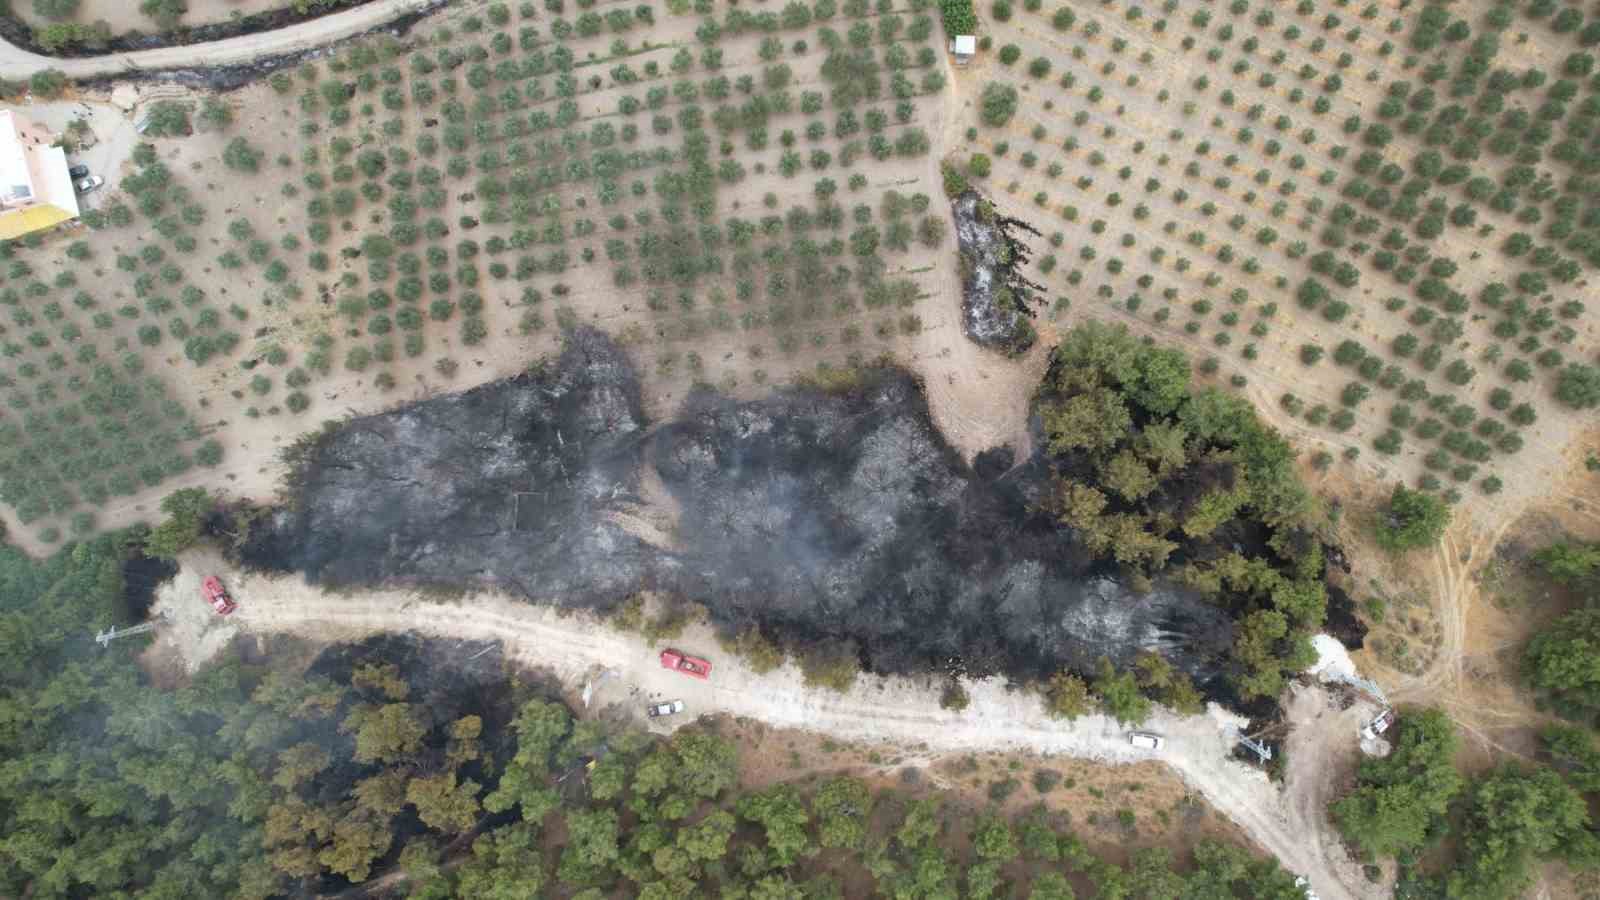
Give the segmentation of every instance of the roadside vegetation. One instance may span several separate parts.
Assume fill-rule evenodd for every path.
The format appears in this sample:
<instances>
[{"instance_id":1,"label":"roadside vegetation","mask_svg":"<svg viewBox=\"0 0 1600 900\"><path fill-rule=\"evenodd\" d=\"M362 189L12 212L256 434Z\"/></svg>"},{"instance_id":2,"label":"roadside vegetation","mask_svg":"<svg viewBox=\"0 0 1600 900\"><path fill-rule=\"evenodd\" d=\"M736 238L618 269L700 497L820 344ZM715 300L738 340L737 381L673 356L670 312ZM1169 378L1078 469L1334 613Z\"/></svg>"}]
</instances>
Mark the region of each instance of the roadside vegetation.
<instances>
[{"instance_id":1,"label":"roadside vegetation","mask_svg":"<svg viewBox=\"0 0 1600 900\"><path fill-rule=\"evenodd\" d=\"M1127 895L1157 884L1164 893L1287 900L1298 895L1292 874L1240 847L1204 840L1181 859L1160 848L1137 851L1125 864L1097 857L1073 831L1070 817L1041 809L1013 818L996 807L975 810L936 790L880 787L847 775L741 789L739 748L710 725L681 729L669 740L595 720L579 721L535 685L505 681L498 663L464 676L457 655L410 637L329 647L306 669L284 667L300 653L274 654L266 665L230 658L173 690L152 685L134 660L143 636L100 649L85 637L94 626L125 621L123 567L145 538L142 529L100 536L41 562L0 546L0 586L8 603L0 613L0 673L6 708L28 719L26 727L0 728L4 788L0 811L0 893L41 898L104 895L264 898L303 891L327 892L397 874L385 889L413 898L566 896L599 898L621 891L644 897L732 896L786 898L856 894L1060 898Z\"/></svg>"}]
</instances>

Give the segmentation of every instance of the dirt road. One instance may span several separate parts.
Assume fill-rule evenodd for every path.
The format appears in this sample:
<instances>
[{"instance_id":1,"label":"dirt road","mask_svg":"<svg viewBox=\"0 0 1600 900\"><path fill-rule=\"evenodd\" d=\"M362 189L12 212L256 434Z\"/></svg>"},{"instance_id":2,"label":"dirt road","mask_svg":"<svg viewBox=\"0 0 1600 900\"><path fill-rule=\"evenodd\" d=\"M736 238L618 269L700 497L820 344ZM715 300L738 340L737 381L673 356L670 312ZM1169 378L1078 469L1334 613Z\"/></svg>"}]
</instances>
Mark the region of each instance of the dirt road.
<instances>
[{"instance_id":1,"label":"dirt road","mask_svg":"<svg viewBox=\"0 0 1600 900\"><path fill-rule=\"evenodd\" d=\"M584 614L560 615L553 609L490 594L467 595L458 601L441 601L407 590L380 590L333 594L305 584L297 577L268 577L235 572L213 552L187 554L179 576L159 590L156 609L171 614L149 656L157 666L177 658L192 668L223 648L238 634L293 633L320 641L354 639L382 631L412 631L439 637L502 642L507 657L524 665L551 669L574 688L609 671L594 687L593 707L618 703L640 710L648 699L683 699L689 711L685 720L649 723L658 729L682 724L695 714L720 713L751 718L776 726L812 730L853 742L894 745L921 754L1009 751L1087 758L1115 764L1158 758L1294 872L1306 875L1321 899L1340 900L1377 896L1370 886L1348 874L1354 870L1336 839L1308 842L1307 835L1328 835L1320 793L1288 797L1260 772L1228 759L1231 742L1225 729L1238 721L1214 707L1209 715L1182 718L1162 711L1143 727L1167 737L1166 748L1154 755L1128 745L1125 728L1103 716L1085 717L1071 724L1048 719L1034 694L1007 691L999 679L970 684L971 706L960 714L939 709L937 685L926 679L863 677L848 695L806 688L794 665L760 676L719 650L708 628L693 627L673 645L714 660L713 679L703 682L660 668L657 649L637 635L618 632ZM1322 716L1328 706L1320 689L1293 707L1316 717L1307 733L1320 742L1354 744L1354 726L1342 727L1354 713ZM198 580L208 573L222 574L240 606L228 620L216 617L199 601Z\"/></svg>"},{"instance_id":2,"label":"dirt road","mask_svg":"<svg viewBox=\"0 0 1600 900\"><path fill-rule=\"evenodd\" d=\"M375 0L362 6L276 30L208 43L76 59L60 59L37 55L0 40L0 77L10 80L23 80L44 69L56 69L75 80L172 69L243 64L260 58L300 52L360 34L398 18L436 5L438 0Z\"/></svg>"}]
</instances>

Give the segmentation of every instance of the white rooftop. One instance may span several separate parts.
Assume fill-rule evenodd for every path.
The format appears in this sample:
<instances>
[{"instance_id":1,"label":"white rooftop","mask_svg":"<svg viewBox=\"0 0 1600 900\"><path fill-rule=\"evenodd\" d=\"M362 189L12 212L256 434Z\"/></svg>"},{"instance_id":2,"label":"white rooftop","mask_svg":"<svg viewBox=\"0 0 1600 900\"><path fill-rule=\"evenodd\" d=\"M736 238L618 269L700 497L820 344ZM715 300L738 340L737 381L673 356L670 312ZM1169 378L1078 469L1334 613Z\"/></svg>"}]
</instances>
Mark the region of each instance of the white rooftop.
<instances>
[{"instance_id":1,"label":"white rooftop","mask_svg":"<svg viewBox=\"0 0 1600 900\"><path fill-rule=\"evenodd\" d=\"M977 47L976 37L972 35L959 35L954 38L952 44L954 53L958 55L975 55Z\"/></svg>"},{"instance_id":2,"label":"white rooftop","mask_svg":"<svg viewBox=\"0 0 1600 900\"><path fill-rule=\"evenodd\" d=\"M11 110L0 110L0 203L9 204L30 199L33 195L33 179L28 166L27 157Z\"/></svg>"},{"instance_id":3,"label":"white rooftop","mask_svg":"<svg viewBox=\"0 0 1600 900\"><path fill-rule=\"evenodd\" d=\"M0 205L12 206L32 199L58 207L74 217L79 213L76 193L68 173L64 150L51 146L30 146L19 132L17 118L11 109L0 109Z\"/></svg>"}]
</instances>

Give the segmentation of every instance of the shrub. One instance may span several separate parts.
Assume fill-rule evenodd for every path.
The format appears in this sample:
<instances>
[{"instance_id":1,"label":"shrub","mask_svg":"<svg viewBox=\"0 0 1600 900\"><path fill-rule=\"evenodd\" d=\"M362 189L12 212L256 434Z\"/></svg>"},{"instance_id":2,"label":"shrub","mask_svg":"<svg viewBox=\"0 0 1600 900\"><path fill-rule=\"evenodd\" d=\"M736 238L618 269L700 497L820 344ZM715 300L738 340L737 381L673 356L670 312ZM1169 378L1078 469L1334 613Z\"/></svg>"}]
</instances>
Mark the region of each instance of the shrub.
<instances>
[{"instance_id":1,"label":"shrub","mask_svg":"<svg viewBox=\"0 0 1600 900\"><path fill-rule=\"evenodd\" d=\"M60 70L52 69L47 69L34 73L29 79L29 89L33 94L46 99L52 99L60 95L66 88L68 81L65 75Z\"/></svg>"},{"instance_id":2,"label":"shrub","mask_svg":"<svg viewBox=\"0 0 1600 900\"><path fill-rule=\"evenodd\" d=\"M152 105L146 116L147 127L145 134L160 137L176 137L189 135L192 131L189 115L190 106L185 103L173 100L162 100Z\"/></svg>"},{"instance_id":3,"label":"shrub","mask_svg":"<svg viewBox=\"0 0 1600 900\"><path fill-rule=\"evenodd\" d=\"M805 684L809 687L825 687L842 694L848 692L853 685L860 671L857 647L853 641L831 641L814 647L799 655L799 662Z\"/></svg>"},{"instance_id":4,"label":"shrub","mask_svg":"<svg viewBox=\"0 0 1600 900\"><path fill-rule=\"evenodd\" d=\"M1386 455L1396 455L1400 450L1403 443L1403 437L1398 430L1391 428L1374 441L1374 448Z\"/></svg>"},{"instance_id":5,"label":"shrub","mask_svg":"<svg viewBox=\"0 0 1600 900\"><path fill-rule=\"evenodd\" d=\"M32 7L36 14L52 20L63 20L72 18L77 12L81 0L32 0Z\"/></svg>"},{"instance_id":6,"label":"shrub","mask_svg":"<svg viewBox=\"0 0 1600 900\"><path fill-rule=\"evenodd\" d=\"M255 173L258 169L265 152L255 149L244 137L240 136L232 139L226 147L223 156L223 161L228 168L241 172Z\"/></svg>"},{"instance_id":7,"label":"shrub","mask_svg":"<svg viewBox=\"0 0 1600 900\"><path fill-rule=\"evenodd\" d=\"M1043 691L1046 711L1050 717L1071 721L1092 711L1095 703L1088 686L1081 678L1066 672L1061 672L1052 677L1046 684Z\"/></svg>"},{"instance_id":8,"label":"shrub","mask_svg":"<svg viewBox=\"0 0 1600 900\"><path fill-rule=\"evenodd\" d=\"M983 89L980 100L981 120L990 127L1002 127L1010 121L1016 110L1018 96L1015 88L1001 82L989 82Z\"/></svg>"},{"instance_id":9,"label":"shrub","mask_svg":"<svg viewBox=\"0 0 1600 900\"><path fill-rule=\"evenodd\" d=\"M1564 404L1576 409L1587 409L1600 405L1600 367L1580 364L1569 364L1560 374L1555 391L1556 397Z\"/></svg>"},{"instance_id":10,"label":"shrub","mask_svg":"<svg viewBox=\"0 0 1600 900\"><path fill-rule=\"evenodd\" d=\"M140 12L154 21L161 30L171 30L177 27L182 17L188 9L186 0L142 0L139 6Z\"/></svg>"},{"instance_id":11,"label":"shrub","mask_svg":"<svg viewBox=\"0 0 1600 900\"><path fill-rule=\"evenodd\" d=\"M949 197L955 197L968 190L968 182L958 166L947 160L941 163L941 170L944 192Z\"/></svg>"},{"instance_id":12,"label":"shrub","mask_svg":"<svg viewBox=\"0 0 1600 900\"><path fill-rule=\"evenodd\" d=\"M1438 541L1450 520L1450 511L1442 500L1424 492L1411 490L1396 484L1388 508L1381 513L1376 528L1376 537L1379 545L1390 551L1402 551L1432 545Z\"/></svg>"},{"instance_id":13,"label":"shrub","mask_svg":"<svg viewBox=\"0 0 1600 900\"><path fill-rule=\"evenodd\" d=\"M214 439L208 439L197 448L194 458L196 463L209 468L217 466L223 460L224 450L220 442Z\"/></svg>"},{"instance_id":14,"label":"shrub","mask_svg":"<svg viewBox=\"0 0 1600 900\"><path fill-rule=\"evenodd\" d=\"M957 678L953 677L946 681L941 691L940 702L940 708L957 712L964 710L970 705L970 696Z\"/></svg>"}]
</instances>

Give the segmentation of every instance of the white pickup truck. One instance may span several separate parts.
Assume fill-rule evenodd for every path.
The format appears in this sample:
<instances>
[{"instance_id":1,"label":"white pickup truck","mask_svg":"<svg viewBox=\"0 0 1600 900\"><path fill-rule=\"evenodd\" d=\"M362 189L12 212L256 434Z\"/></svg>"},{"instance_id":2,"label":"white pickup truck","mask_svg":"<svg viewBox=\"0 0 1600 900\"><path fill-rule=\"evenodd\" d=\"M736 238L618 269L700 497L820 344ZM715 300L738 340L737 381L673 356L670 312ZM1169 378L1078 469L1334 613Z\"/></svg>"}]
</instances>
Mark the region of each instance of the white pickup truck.
<instances>
[{"instance_id":1,"label":"white pickup truck","mask_svg":"<svg viewBox=\"0 0 1600 900\"><path fill-rule=\"evenodd\" d=\"M1135 747L1152 750L1159 750L1163 747L1165 740L1162 736L1147 732L1129 732L1128 737L1129 743Z\"/></svg>"}]
</instances>

